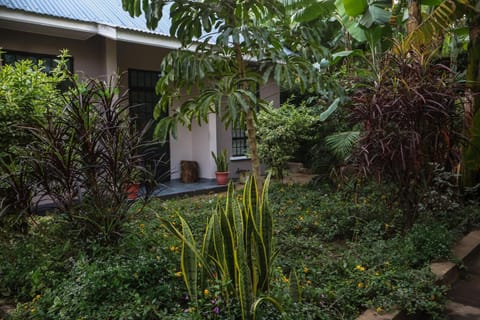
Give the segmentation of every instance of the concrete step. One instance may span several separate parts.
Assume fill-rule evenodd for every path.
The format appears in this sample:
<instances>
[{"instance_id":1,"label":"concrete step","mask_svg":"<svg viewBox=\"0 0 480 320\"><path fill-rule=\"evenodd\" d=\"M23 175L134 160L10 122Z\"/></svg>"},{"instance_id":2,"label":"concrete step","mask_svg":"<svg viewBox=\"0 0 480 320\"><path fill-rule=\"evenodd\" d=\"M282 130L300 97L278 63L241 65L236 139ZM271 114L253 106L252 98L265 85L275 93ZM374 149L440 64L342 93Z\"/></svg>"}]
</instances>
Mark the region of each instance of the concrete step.
<instances>
[{"instance_id":1,"label":"concrete step","mask_svg":"<svg viewBox=\"0 0 480 320\"><path fill-rule=\"evenodd\" d=\"M453 320L479 320L480 318L480 308L475 307L451 301L447 304L447 311L448 319Z\"/></svg>"},{"instance_id":2,"label":"concrete step","mask_svg":"<svg viewBox=\"0 0 480 320\"><path fill-rule=\"evenodd\" d=\"M448 296L451 301L462 304L467 306L471 306L476 308L480 308L480 276L472 274L468 274L465 279L462 279L456 282L455 284L449 292Z\"/></svg>"}]
</instances>

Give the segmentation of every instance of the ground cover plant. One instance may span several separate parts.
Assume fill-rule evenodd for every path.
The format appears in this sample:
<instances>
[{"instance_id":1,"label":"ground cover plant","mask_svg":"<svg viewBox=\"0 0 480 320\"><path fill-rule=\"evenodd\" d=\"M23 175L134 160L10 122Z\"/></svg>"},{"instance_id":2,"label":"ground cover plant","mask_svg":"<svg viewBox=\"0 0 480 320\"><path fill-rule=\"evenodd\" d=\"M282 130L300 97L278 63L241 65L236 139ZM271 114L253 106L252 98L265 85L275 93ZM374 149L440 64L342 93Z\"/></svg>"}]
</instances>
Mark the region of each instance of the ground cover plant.
<instances>
[{"instance_id":1,"label":"ground cover plant","mask_svg":"<svg viewBox=\"0 0 480 320\"><path fill-rule=\"evenodd\" d=\"M453 214L447 210L445 219L430 219L427 215L404 234L402 214L391 206L387 187L365 185L361 188L345 187L337 191L326 185L311 185L303 186L272 183L269 193L270 210L274 220L273 238L277 254L271 273L270 287L260 297L272 296L282 304L282 313L266 303L259 305L259 319L354 319L364 308L372 308L382 311L395 307L433 318L441 318L446 288L436 285L433 276L428 269L428 262L449 258L449 249L455 239L480 221L479 205L460 205ZM28 235L21 236L2 233L0 248L2 258L0 290L3 296L9 296L19 303L11 319L138 319L221 319L240 318L241 302L232 296L227 306L224 291L229 285L228 279L208 281L197 288L197 299L191 298L183 279L186 269L182 269L182 242L162 226L162 219L170 222L172 226L181 227L180 213L200 246L206 226L219 201L221 209L226 203L226 196L222 194L165 201L153 201L143 210L144 204L139 202L133 206L123 226L124 235L115 246L106 246L100 242L80 245L73 239L65 242L65 226L57 221L55 216L39 217ZM242 200L241 192L234 196Z\"/></svg>"}]
</instances>

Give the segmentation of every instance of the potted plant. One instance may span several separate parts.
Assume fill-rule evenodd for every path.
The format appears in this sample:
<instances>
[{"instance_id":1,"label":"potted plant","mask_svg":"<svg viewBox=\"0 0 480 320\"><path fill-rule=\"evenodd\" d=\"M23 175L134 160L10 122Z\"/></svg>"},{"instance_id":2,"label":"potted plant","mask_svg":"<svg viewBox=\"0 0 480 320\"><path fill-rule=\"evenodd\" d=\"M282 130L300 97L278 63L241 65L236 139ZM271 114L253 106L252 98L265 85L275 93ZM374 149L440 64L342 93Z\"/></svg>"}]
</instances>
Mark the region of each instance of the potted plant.
<instances>
[{"instance_id":1,"label":"potted plant","mask_svg":"<svg viewBox=\"0 0 480 320\"><path fill-rule=\"evenodd\" d=\"M222 185L224 185L228 183L228 173L229 175L228 169L227 150L223 149L219 154L215 154L212 150L211 154L216 164L217 169L216 170L216 178L217 184Z\"/></svg>"}]
</instances>

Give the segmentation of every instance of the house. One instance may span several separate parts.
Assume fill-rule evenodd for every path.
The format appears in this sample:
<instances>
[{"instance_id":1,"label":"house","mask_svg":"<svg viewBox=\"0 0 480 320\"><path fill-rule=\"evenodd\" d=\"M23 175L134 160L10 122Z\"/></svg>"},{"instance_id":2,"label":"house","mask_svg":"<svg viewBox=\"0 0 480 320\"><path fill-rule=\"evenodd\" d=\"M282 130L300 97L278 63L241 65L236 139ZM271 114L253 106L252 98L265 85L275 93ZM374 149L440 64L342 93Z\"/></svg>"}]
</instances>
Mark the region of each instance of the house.
<instances>
[{"instance_id":1,"label":"house","mask_svg":"<svg viewBox=\"0 0 480 320\"><path fill-rule=\"evenodd\" d=\"M131 105L140 104L140 108L135 109L135 118L142 122L152 119L152 110L158 98L155 93L155 83L159 76L160 60L170 51L180 47L180 43L169 35L170 22L167 13L154 31L147 30L144 17L133 18L122 9L121 0L0 0L0 47L4 52L1 57L5 64L23 58L42 59L48 66L59 53L61 49L67 48L72 56L72 71L88 77L105 78L114 73L127 73L121 87L128 88ZM226 129L217 116L212 113L207 124L192 126L191 131L186 128L179 128L177 138L171 138L165 145L157 147L155 158L163 159L166 164L160 169L168 179L180 179L180 161L185 160L198 162L200 178L211 179L215 178L215 164L211 156L211 151L219 151L226 148L230 156L230 176L235 177L239 170L250 169L250 162L246 155L247 140L243 130ZM274 105L279 105L280 94L278 87L274 84L260 88L260 96L272 100Z\"/></svg>"}]
</instances>

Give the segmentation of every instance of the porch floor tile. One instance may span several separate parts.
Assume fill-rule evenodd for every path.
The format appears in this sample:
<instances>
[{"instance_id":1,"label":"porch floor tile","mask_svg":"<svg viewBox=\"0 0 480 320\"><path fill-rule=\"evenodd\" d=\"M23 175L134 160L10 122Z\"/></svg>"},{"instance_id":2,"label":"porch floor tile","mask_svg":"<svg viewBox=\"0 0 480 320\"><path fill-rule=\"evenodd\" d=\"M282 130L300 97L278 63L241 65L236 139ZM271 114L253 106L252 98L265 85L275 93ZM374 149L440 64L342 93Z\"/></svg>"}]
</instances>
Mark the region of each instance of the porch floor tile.
<instances>
[{"instance_id":1,"label":"porch floor tile","mask_svg":"<svg viewBox=\"0 0 480 320\"><path fill-rule=\"evenodd\" d=\"M215 179L200 179L196 182L192 183L183 183L180 179L176 179L159 184L153 191L151 196L164 199L176 197L186 196L190 196L202 194L223 192L227 190L227 185L218 185Z\"/></svg>"}]
</instances>

